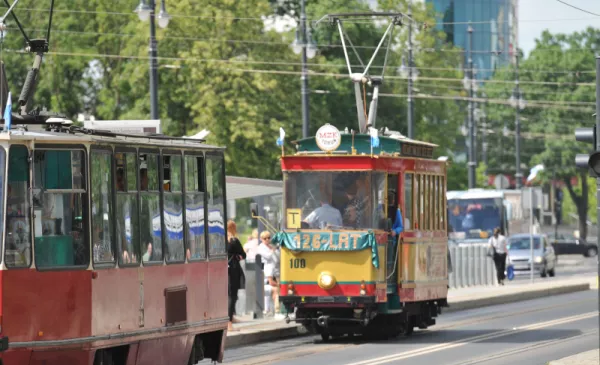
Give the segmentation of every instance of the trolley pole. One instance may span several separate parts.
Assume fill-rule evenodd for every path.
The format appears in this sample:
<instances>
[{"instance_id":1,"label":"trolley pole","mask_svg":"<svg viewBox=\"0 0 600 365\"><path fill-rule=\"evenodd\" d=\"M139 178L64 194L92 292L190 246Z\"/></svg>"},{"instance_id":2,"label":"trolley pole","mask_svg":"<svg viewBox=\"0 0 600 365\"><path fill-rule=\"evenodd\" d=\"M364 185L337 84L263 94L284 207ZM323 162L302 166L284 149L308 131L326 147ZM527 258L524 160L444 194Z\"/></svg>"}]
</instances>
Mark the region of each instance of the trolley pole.
<instances>
[{"instance_id":1,"label":"trolley pole","mask_svg":"<svg viewBox=\"0 0 600 365\"><path fill-rule=\"evenodd\" d=\"M469 74L468 78L469 86L468 122L469 126L469 142L468 183L469 189L475 188L476 176L475 147L475 137L474 104L473 100L474 96L473 87L473 69L472 46L473 29L469 21L469 25L467 29L468 35L468 52Z\"/></svg>"},{"instance_id":2,"label":"trolley pole","mask_svg":"<svg viewBox=\"0 0 600 365\"><path fill-rule=\"evenodd\" d=\"M306 22L305 4L305 0L301 0L301 17L300 17L302 37L302 71L301 78L302 84L301 88L302 100L302 109L303 125L302 129L303 133L303 138L307 138L309 134L309 103L308 96L309 98L308 79L307 56L307 45Z\"/></svg>"},{"instance_id":3,"label":"trolley pole","mask_svg":"<svg viewBox=\"0 0 600 365\"><path fill-rule=\"evenodd\" d=\"M408 24L408 99L407 97L408 105L408 138L414 139L414 103L412 95L413 91L413 59L412 36L412 0L408 0L408 15L409 19Z\"/></svg>"},{"instance_id":4,"label":"trolley pole","mask_svg":"<svg viewBox=\"0 0 600 365\"><path fill-rule=\"evenodd\" d=\"M158 102L158 78L157 71L158 67L157 56L157 42L156 37L155 14L155 9L156 5L154 0L150 0L150 6L152 10L150 14L150 43L149 47L150 65L150 83L151 105L151 119L155 120L159 119Z\"/></svg>"}]
</instances>

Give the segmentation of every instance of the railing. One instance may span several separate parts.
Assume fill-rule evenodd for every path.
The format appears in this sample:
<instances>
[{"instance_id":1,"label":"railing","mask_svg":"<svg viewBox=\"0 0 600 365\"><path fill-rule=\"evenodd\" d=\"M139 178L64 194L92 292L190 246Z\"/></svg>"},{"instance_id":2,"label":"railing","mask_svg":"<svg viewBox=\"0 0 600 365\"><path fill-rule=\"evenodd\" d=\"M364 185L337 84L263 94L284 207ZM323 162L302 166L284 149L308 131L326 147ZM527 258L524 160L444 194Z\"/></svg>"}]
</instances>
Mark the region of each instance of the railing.
<instances>
[{"instance_id":1,"label":"railing","mask_svg":"<svg viewBox=\"0 0 600 365\"><path fill-rule=\"evenodd\" d=\"M449 247L451 258L452 272L449 273L449 286L454 289L478 286L489 286L498 284L493 258L487 256L488 250L488 244L482 244L456 245L451 244Z\"/></svg>"}]
</instances>

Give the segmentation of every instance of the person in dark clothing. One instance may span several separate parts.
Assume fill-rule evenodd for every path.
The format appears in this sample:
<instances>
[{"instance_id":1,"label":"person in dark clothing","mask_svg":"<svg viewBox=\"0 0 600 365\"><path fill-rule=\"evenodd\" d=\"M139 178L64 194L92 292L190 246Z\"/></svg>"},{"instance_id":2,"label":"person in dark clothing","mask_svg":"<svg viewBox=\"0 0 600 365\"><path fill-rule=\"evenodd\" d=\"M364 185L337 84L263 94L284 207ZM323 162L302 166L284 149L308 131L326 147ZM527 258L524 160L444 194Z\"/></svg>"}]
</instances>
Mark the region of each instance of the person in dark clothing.
<instances>
[{"instance_id":1,"label":"person in dark clothing","mask_svg":"<svg viewBox=\"0 0 600 365\"><path fill-rule=\"evenodd\" d=\"M234 322L234 317L236 303L238 299L238 290L245 288L245 276L239 261L246 259L246 254L237 236L236 224L230 219L227 224L228 240L227 246L228 260L228 273L229 281L228 292L229 296L228 311L229 318L228 329L229 331L233 331L232 323Z\"/></svg>"}]
</instances>

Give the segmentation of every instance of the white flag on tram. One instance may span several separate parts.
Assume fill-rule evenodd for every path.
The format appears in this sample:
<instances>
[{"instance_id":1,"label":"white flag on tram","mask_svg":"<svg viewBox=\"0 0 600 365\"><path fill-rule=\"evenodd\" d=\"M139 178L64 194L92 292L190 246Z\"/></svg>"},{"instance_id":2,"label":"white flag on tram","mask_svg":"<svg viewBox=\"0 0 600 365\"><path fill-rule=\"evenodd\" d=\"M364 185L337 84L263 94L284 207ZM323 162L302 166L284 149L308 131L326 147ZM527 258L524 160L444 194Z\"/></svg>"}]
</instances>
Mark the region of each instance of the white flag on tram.
<instances>
[{"instance_id":1,"label":"white flag on tram","mask_svg":"<svg viewBox=\"0 0 600 365\"><path fill-rule=\"evenodd\" d=\"M374 147L379 147L379 143L378 130L375 128L370 127L369 130L371 138L371 146Z\"/></svg>"},{"instance_id":2,"label":"white flag on tram","mask_svg":"<svg viewBox=\"0 0 600 365\"><path fill-rule=\"evenodd\" d=\"M281 147L281 145L282 147L284 142L285 136L285 132L283 128L281 126L280 129L280 135L278 139L277 140L277 145Z\"/></svg>"}]
</instances>

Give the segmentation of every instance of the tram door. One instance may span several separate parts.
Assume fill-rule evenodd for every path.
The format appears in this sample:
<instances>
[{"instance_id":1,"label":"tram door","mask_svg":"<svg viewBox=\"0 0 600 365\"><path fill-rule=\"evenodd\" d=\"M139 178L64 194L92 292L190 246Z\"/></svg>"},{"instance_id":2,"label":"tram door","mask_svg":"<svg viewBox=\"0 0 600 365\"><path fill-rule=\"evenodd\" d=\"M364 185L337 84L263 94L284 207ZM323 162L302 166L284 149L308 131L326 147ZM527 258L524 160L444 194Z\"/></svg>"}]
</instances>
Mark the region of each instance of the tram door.
<instances>
[{"instance_id":1,"label":"tram door","mask_svg":"<svg viewBox=\"0 0 600 365\"><path fill-rule=\"evenodd\" d=\"M386 264L387 292L389 294L397 293L397 281L398 275L397 264L398 248L399 250L398 240L398 236L393 237L389 236L387 245ZM388 174L387 181L387 215L388 221L395 222L399 200L398 181L398 174Z\"/></svg>"}]
</instances>

